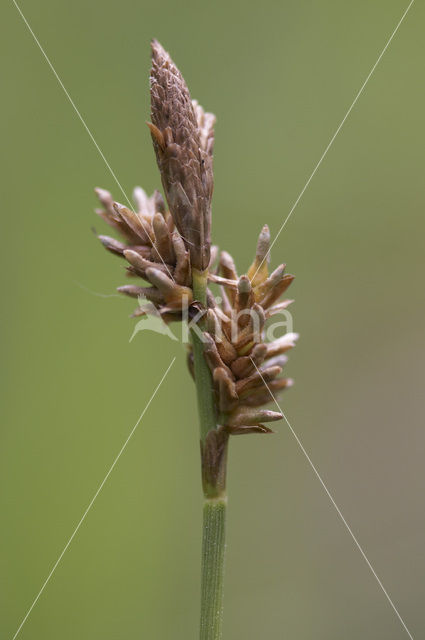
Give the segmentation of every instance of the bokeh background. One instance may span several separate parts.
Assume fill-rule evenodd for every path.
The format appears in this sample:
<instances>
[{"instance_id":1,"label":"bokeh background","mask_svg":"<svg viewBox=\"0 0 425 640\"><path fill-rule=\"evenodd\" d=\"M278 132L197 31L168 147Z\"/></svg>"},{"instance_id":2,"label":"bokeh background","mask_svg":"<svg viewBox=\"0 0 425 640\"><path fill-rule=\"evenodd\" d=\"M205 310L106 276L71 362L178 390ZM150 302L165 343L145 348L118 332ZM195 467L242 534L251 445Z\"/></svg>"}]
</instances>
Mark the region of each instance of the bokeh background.
<instances>
[{"instance_id":1,"label":"bokeh background","mask_svg":"<svg viewBox=\"0 0 425 640\"><path fill-rule=\"evenodd\" d=\"M124 282L122 264L103 250L91 230L107 231L94 214L94 185L110 189L118 201L124 198L11 1L2 2L1 66L2 318L1 582L2 596L1 637L10 640L171 360L177 360L20 633L22 640L148 638L196 639L198 623L201 498L196 404L181 345L159 335L142 332L129 344L134 322L128 318L133 302L114 295L115 287ZM297 277L292 288L294 327L303 337L291 356L287 372L297 380L282 407L415 639L423 636L425 559L423 386L424 252L424 5L416 1L274 247L273 262L284 261ZM251 261L258 231L266 221L275 235L405 9L408 0L213 2L187 2L21 0L20 6L127 193L138 183L150 192L160 184L145 120L149 118L149 38L156 37L170 50L196 98L217 114L213 238L233 253L242 272ZM287 426L282 421L275 436L242 438L231 441L225 638L251 640L262 638L399 640L408 637Z\"/></svg>"}]
</instances>

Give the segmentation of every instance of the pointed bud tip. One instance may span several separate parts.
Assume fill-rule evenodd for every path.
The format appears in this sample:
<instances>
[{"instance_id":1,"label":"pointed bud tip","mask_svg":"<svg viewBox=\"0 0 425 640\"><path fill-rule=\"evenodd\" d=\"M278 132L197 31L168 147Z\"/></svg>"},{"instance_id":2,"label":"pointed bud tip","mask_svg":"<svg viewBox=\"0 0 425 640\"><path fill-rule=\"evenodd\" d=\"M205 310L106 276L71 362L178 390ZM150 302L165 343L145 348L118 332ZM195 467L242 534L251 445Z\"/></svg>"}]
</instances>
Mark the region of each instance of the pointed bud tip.
<instances>
[{"instance_id":1,"label":"pointed bud tip","mask_svg":"<svg viewBox=\"0 0 425 640\"><path fill-rule=\"evenodd\" d=\"M261 261L265 261L270 262L270 231L268 225L264 225L259 235L257 245L257 250L256 255L257 259Z\"/></svg>"},{"instance_id":2,"label":"pointed bud tip","mask_svg":"<svg viewBox=\"0 0 425 640\"><path fill-rule=\"evenodd\" d=\"M247 275L243 275L239 278L238 285L238 289L240 293L249 293L251 290L251 283L249 278Z\"/></svg>"},{"instance_id":3,"label":"pointed bud tip","mask_svg":"<svg viewBox=\"0 0 425 640\"><path fill-rule=\"evenodd\" d=\"M133 260L143 260L143 257L137 252L131 249L127 249L123 251L123 253L124 257L130 262Z\"/></svg>"},{"instance_id":4,"label":"pointed bud tip","mask_svg":"<svg viewBox=\"0 0 425 640\"><path fill-rule=\"evenodd\" d=\"M161 270L154 267L148 267L146 270L146 274L151 281L152 281L152 279L160 281L164 283L172 283L172 280L164 273Z\"/></svg>"},{"instance_id":5,"label":"pointed bud tip","mask_svg":"<svg viewBox=\"0 0 425 640\"><path fill-rule=\"evenodd\" d=\"M281 412L273 411L269 410L271 411L267 411L265 414L266 417L262 418L263 420L270 421L275 421L279 420L283 418L283 414Z\"/></svg>"},{"instance_id":6,"label":"pointed bud tip","mask_svg":"<svg viewBox=\"0 0 425 640\"><path fill-rule=\"evenodd\" d=\"M152 38L150 42L151 50L151 57L156 59L159 55L163 54L162 55L166 54L165 50L156 38Z\"/></svg>"},{"instance_id":7,"label":"pointed bud tip","mask_svg":"<svg viewBox=\"0 0 425 640\"><path fill-rule=\"evenodd\" d=\"M110 250L115 252L119 252L121 255L125 245L116 239L109 236L103 235L97 235L98 238L104 247Z\"/></svg>"},{"instance_id":8,"label":"pointed bud tip","mask_svg":"<svg viewBox=\"0 0 425 640\"><path fill-rule=\"evenodd\" d=\"M112 204L113 207L116 212L116 213L120 214L120 213L124 208L125 210L125 206L119 203L114 201Z\"/></svg>"},{"instance_id":9,"label":"pointed bud tip","mask_svg":"<svg viewBox=\"0 0 425 640\"><path fill-rule=\"evenodd\" d=\"M283 336L292 341L295 342L299 339L300 335L299 333L294 332L290 332L288 333Z\"/></svg>"},{"instance_id":10,"label":"pointed bud tip","mask_svg":"<svg viewBox=\"0 0 425 640\"><path fill-rule=\"evenodd\" d=\"M166 223L164 219L164 216L159 212L155 212L153 219L154 225L156 224L162 228Z\"/></svg>"},{"instance_id":11,"label":"pointed bud tip","mask_svg":"<svg viewBox=\"0 0 425 640\"><path fill-rule=\"evenodd\" d=\"M266 223L262 228L259 237L260 238L264 240L270 240L270 230L268 225Z\"/></svg>"},{"instance_id":12,"label":"pointed bud tip","mask_svg":"<svg viewBox=\"0 0 425 640\"><path fill-rule=\"evenodd\" d=\"M112 199L110 192L105 189L97 187L94 190L94 191L97 197L103 206L106 207L109 205Z\"/></svg>"}]
</instances>

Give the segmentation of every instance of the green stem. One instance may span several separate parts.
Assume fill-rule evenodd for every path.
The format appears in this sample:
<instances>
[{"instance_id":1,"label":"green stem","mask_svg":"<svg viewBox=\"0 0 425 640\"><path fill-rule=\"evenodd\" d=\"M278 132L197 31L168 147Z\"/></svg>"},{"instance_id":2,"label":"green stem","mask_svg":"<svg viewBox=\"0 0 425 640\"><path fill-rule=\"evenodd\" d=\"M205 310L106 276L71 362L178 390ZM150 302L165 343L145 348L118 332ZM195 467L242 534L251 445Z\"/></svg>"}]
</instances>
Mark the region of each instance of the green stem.
<instances>
[{"instance_id":1,"label":"green stem","mask_svg":"<svg viewBox=\"0 0 425 640\"><path fill-rule=\"evenodd\" d=\"M191 336L200 425L203 487L205 498L203 514L203 525L201 579L201 607L200 640L222 640L223 599L223 585L224 573L226 500L225 485L227 450L227 435L219 431L217 423L217 412L214 395L211 373L204 356L204 345L196 330L191 330ZM194 298L206 307L207 273L192 269L192 279ZM202 329L202 320L199 327Z\"/></svg>"},{"instance_id":2,"label":"green stem","mask_svg":"<svg viewBox=\"0 0 425 640\"><path fill-rule=\"evenodd\" d=\"M216 428L216 411L213 392L212 378L211 373L203 354L204 345L200 337L196 331L192 329L191 333L194 361L195 381L196 385L199 417L201 442L203 443L209 431ZM206 298L207 280L207 276L205 272L200 272L194 269L192 272L194 298L200 302L206 307L207 302Z\"/></svg>"},{"instance_id":3,"label":"green stem","mask_svg":"<svg viewBox=\"0 0 425 640\"><path fill-rule=\"evenodd\" d=\"M202 575L201 596L201 609L200 640L220 640L222 636L223 596L225 541L226 498L206 499L204 504L203 517Z\"/></svg>"}]
</instances>

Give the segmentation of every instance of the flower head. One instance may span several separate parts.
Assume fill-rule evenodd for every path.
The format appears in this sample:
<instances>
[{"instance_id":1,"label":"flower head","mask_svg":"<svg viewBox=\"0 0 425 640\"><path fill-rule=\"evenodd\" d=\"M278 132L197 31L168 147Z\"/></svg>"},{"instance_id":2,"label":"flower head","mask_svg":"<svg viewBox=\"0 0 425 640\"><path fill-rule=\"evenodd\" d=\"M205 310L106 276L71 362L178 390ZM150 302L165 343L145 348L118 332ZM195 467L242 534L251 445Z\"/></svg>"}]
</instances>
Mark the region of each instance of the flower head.
<instances>
[{"instance_id":1,"label":"flower head","mask_svg":"<svg viewBox=\"0 0 425 640\"><path fill-rule=\"evenodd\" d=\"M227 252L221 252L218 269L219 274L210 273L209 280L219 285L221 290L220 304L213 295L209 294L205 338L205 356L212 372L220 423L229 434L267 433L271 430L262 423L278 420L283 416L279 413L261 408L272 400L270 392L276 396L292 385L292 379L280 376L287 359L286 352L294 346L299 335L290 332L271 342L266 342L265 325L267 320L288 307L292 300L279 300L293 281L294 276L285 273L285 264L280 265L270 275L265 257L269 253L270 237L268 227L264 226L260 234L255 258L248 272L252 279L247 275L238 276L233 259Z\"/></svg>"}]
</instances>

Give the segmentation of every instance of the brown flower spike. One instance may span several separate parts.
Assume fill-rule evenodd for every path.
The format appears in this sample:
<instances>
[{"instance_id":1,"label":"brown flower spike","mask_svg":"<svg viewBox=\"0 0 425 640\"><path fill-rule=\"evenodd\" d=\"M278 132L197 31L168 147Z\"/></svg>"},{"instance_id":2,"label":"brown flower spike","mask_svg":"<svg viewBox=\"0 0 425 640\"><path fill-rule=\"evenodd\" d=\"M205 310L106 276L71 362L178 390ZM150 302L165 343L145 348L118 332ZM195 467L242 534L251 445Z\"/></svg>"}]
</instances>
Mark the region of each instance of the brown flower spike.
<instances>
[{"instance_id":1,"label":"brown flower spike","mask_svg":"<svg viewBox=\"0 0 425 640\"><path fill-rule=\"evenodd\" d=\"M204 486L223 486L228 435L272 432L265 424L282 418L282 413L263 408L271 401L270 390L276 397L292 384L292 379L280 376L287 359L286 352L295 345L297 334L289 333L271 342L267 342L265 327L267 321L286 308L293 300L279 300L295 277L286 273L284 263L269 274L270 235L268 227L264 226L259 236L255 257L246 274L239 276L232 257L225 251L220 252L217 267L213 267L217 254L216 248L210 246L211 202L213 187L212 158L215 116L205 112L196 101L192 101L184 79L168 54L157 41L152 41L152 66L150 78L152 122L149 126L169 212L158 191L148 198L140 186L134 190L135 212L116 202L106 190L96 189L103 208L96 212L124 237L124 243L104 235L99 237L108 250L126 259L128 276L140 277L151 286L128 284L118 289L127 296L147 298L166 322L190 317L200 310L203 316L199 324L202 331L203 354L211 373L210 383L214 392L215 429L211 429L202 443ZM208 277L207 306L194 299L192 281L197 271ZM193 354L190 346L188 360L189 368L194 377ZM220 288L220 297L214 297L211 287ZM146 313L141 308L134 315Z\"/></svg>"},{"instance_id":2,"label":"brown flower spike","mask_svg":"<svg viewBox=\"0 0 425 640\"><path fill-rule=\"evenodd\" d=\"M196 102L192 103L188 89L182 76L168 54L155 39L152 43L152 66L150 79L151 95L151 115L152 121L149 125L166 198L176 226L190 252L192 266L200 271L207 270L210 260L211 201L213 190L212 154L214 137L213 129L215 118L212 114L206 114Z\"/></svg>"}]
</instances>

